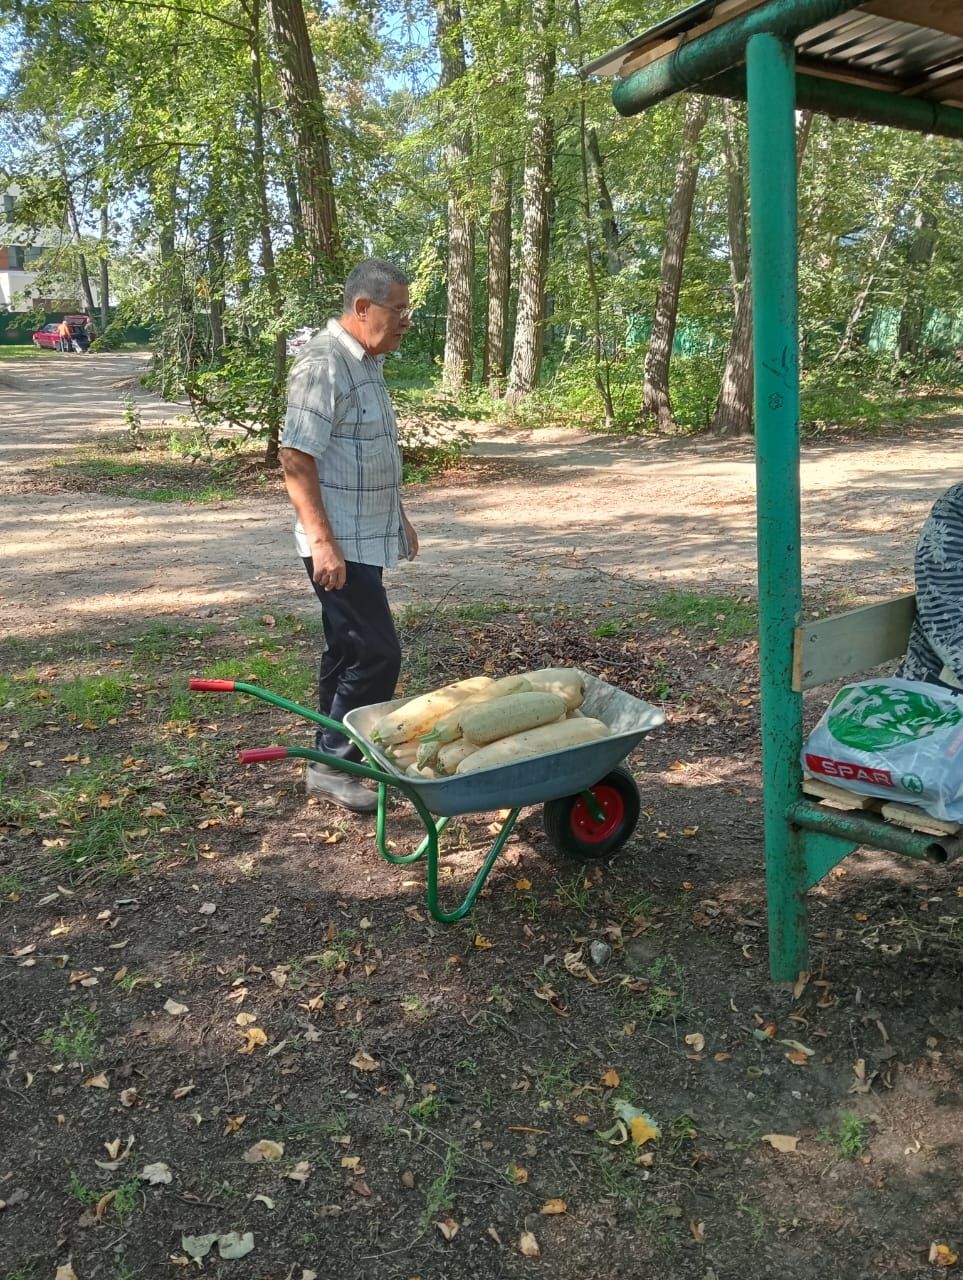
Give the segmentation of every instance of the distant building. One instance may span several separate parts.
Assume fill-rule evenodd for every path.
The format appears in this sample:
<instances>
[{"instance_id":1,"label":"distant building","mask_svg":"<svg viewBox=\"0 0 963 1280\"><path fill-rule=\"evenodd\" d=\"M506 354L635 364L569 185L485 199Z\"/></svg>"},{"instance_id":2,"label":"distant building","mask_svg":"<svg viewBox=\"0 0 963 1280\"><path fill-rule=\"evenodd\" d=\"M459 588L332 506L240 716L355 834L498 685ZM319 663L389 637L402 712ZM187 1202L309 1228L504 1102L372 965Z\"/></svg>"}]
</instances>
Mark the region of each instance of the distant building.
<instances>
[{"instance_id":1,"label":"distant building","mask_svg":"<svg viewBox=\"0 0 963 1280\"><path fill-rule=\"evenodd\" d=\"M31 235L14 224L12 216L16 201L17 187L9 187L3 192L0 212L0 311L63 310L82 311L77 285L65 277L56 282L56 293L52 294L49 280L45 285L45 292L41 293L35 285L39 275L32 267L48 249L57 247L63 240L63 234L55 229L44 229Z\"/></svg>"}]
</instances>

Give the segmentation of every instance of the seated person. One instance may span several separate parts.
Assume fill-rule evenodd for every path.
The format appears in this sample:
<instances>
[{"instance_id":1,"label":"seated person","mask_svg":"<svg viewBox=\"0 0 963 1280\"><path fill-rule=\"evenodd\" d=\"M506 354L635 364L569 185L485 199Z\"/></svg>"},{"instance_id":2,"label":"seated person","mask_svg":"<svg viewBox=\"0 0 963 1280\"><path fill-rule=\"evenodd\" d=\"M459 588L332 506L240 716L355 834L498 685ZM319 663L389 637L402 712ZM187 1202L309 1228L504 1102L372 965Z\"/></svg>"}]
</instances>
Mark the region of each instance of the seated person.
<instances>
[{"instance_id":1,"label":"seated person","mask_svg":"<svg viewBox=\"0 0 963 1280\"><path fill-rule=\"evenodd\" d=\"M963 691L963 482L950 488L934 504L920 534L915 555L915 575L917 610L906 654L895 674L900 677L936 684Z\"/></svg>"}]
</instances>

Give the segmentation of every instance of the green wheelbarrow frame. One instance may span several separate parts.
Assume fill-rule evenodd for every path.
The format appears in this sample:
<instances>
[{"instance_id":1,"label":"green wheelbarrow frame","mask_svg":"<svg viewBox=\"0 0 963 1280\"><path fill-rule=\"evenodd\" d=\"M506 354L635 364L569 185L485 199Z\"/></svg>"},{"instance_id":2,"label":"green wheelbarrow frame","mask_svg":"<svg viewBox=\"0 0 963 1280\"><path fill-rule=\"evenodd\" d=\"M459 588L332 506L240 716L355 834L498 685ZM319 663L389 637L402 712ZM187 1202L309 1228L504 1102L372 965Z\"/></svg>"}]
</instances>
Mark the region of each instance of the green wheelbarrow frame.
<instances>
[{"instance_id":1,"label":"green wheelbarrow frame","mask_svg":"<svg viewBox=\"0 0 963 1280\"><path fill-rule=\"evenodd\" d=\"M452 911L443 911L439 902L439 837L450 821L450 817L434 818L415 788L399 775L387 773L374 759L366 742L348 726L253 684L233 680L191 678L189 689L200 692L234 692L254 697L348 737L364 755L367 763L356 762L327 754L314 748L281 746L240 750L237 756L241 763L269 762L287 758L299 758L324 764L378 784L376 837L379 853L389 863L405 865L427 858L427 905L432 918L441 923L454 923L470 912L514 826L523 806L512 808L501 825L489 851L473 880L462 903ZM425 838L412 853L393 854L387 847L387 797L389 788L395 788L412 803L425 828ZM602 822L605 816L592 789L580 792L595 822Z\"/></svg>"}]
</instances>

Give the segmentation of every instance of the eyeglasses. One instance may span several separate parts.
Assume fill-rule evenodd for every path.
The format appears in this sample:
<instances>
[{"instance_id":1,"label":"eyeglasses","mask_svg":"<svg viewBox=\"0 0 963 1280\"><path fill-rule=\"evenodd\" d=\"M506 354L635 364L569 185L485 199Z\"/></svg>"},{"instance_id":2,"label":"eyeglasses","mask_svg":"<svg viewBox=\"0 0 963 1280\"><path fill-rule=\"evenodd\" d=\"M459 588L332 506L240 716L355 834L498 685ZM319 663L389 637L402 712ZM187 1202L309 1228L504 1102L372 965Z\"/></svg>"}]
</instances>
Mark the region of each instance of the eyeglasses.
<instances>
[{"instance_id":1,"label":"eyeglasses","mask_svg":"<svg viewBox=\"0 0 963 1280\"><path fill-rule=\"evenodd\" d=\"M403 307L396 306L372 300L370 304L395 313L400 319L410 321L413 317L415 309L409 306Z\"/></svg>"}]
</instances>

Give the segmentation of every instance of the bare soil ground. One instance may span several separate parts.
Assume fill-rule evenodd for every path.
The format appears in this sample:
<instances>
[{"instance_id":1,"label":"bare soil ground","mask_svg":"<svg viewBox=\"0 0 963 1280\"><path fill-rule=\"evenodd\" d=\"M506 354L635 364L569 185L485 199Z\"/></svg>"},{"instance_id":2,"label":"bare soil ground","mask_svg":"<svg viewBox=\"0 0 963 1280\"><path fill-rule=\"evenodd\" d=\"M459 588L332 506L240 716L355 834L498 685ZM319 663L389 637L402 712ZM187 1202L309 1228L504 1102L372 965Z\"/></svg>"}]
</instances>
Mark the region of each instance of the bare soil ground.
<instances>
[{"instance_id":1,"label":"bare soil ground","mask_svg":"<svg viewBox=\"0 0 963 1280\"><path fill-rule=\"evenodd\" d=\"M251 677L308 702L318 636L276 485L215 506L161 505L79 490L48 464L52 454L119 427L130 358L101 356L0 366L21 388L0 388L5 630L0 659L0 1125L0 1278L122 1280L194 1273L193 1252L202 1275L268 1280L522 1277L739 1280L932 1276L950 1268L962 1245L963 904L957 867L919 866L868 850L853 855L811 893L812 969L791 991L768 982L760 826L755 646L736 597L752 597L751 463L743 447L487 434L470 468L407 499L425 540L424 558L391 576L394 598L434 606L405 615L406 687L557 662L576 665L665 707L668 721L629 760L643 795L641 823L620 857L586 866L560 860L531 809L510 840L471 916L449 927L430 920L420 864L393 867L379 858L370 821L302 800L295 766L239 767L235 747L306 739L303 723L261 705L187 694L188 675ZM931 499L959 473L959 426L951 421L879 443L810 451L805 469L809 584L821 596L863 598L911 585L912 540ZM448 905L464 896L498 816L490 812L453 823L441 884ZM718 595L720 612L673 618L658 606L665 586ZM639 1146L617 1123L619 1102L644 1109L662 1133ZM398 806L388 834L397 853L420 839L412 814ZM144 401L145 420L161 421L171 409ZM232 1231L251 1252L232 1261Z\"/></svg>"},{"instance_id":2,"label":"bare soil ground","mask_svg":"<svg viewBox=\"0 0 963 1280\"><path fill-rule=\"evenodd\" d=\"M725 590L754 590L754 462L750 445L607 437L560 431L510 433L478 427L476 462L443 484L417 488L405 498L425 547L418 561L391 575L391 595L398 604L461 600L600 600L649 588L717 586ZM308 610L313 606L294 552L287 501L277 482L230 504L197 506L126 500L71 490L50 463L78 443L122 429L123 395L134 393L146 428L175 417L178 410L136 390L133 378L144 357L107 354L73 358L50 353L48 359L4 363L0 429L0 574L16 586L18 632L107 624L204 608L222 612L263 603ZM869 598L912 586L912 543L932 499L960 473L963 420L950 418L890 437L807 446L802 469L805 577L813 594L853 593ZM51 564L51 530L57 547Z\"/></svg>"}]
</instances>

